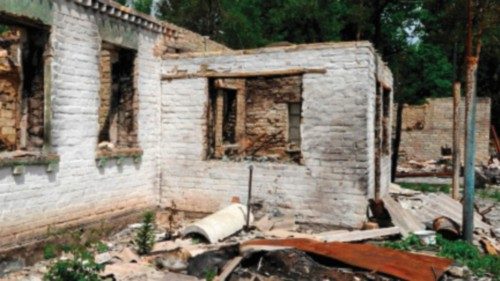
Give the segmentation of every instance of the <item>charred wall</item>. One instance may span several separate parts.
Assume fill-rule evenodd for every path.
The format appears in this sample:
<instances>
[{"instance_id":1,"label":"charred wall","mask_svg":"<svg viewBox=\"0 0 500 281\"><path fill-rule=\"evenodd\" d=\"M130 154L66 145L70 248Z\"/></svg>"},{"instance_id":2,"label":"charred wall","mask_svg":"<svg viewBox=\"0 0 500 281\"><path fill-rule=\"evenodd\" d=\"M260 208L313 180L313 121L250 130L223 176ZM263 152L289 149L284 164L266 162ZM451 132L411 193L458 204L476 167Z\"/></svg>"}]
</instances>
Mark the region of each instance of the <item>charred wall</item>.
<instances>
[{"instance_id":1,"label":"charred wall","mask_svg":"<svg viewBox=\"0 0 500 281\"><path fill-rule=\"evenodd\" d=\"M294 76L256 77L241 79L217 79L211 81L209 125L209 158L216 159L224 158L237 161L246 160L289 162L301 163L300 142L295 140L300 139L300 131L302 92L302 75ZM298 112L290 112L291 105L299 105ZM296 138L290 138L291 133ZM299 118L292 118L293 114Z\"/></svg>"}]
</instances>

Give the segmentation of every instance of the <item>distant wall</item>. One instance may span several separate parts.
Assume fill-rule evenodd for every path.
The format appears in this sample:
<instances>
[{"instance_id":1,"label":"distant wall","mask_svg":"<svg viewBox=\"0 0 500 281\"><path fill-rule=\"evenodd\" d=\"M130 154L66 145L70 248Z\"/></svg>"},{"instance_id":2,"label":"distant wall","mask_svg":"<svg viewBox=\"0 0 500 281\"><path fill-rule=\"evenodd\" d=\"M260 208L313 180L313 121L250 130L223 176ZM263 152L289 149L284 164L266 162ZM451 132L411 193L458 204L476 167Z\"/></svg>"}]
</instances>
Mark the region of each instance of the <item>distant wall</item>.
<instances>
[{"instance_id":1,"label":"distant wall","mask_svg":"<svg viewBox=\"0 0 500 281\"><path fill-rule=\"evenodd\" d=\"M400 158L403 162L411 160L425 160L436 159L441 156L441 148L446 146L452 148L453 110L453 98L436 98L434 99L429 99L426 104L417 106L405 106L403 111L402 130L400 149ZM489 139L491 108L491 103L490 98L478 98L477 103L476 128L476 163L488 161L489 157ZM461 119L460 124L461 147L463 147L465 116L464 106L465 100L462 98L460 109ZM395 118L393 123L395 126Z\"/></svg>"}]
</instances>

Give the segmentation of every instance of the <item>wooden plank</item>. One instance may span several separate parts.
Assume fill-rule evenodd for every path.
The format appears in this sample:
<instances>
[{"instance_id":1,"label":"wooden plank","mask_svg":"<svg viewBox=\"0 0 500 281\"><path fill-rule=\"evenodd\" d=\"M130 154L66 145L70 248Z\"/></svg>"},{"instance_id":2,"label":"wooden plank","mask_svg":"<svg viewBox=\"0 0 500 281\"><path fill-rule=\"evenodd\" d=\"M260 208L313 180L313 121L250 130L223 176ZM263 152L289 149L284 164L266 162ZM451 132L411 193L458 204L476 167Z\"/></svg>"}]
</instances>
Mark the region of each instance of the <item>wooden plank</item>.
<instances>
[{"instance_id":1,"label":"wooden plank","mask_svg":"<svg viewBox=\"0 0 500 281\"><path fill-rule=\"evenodd\" d=\"M318 240L326 242L352 242L359 241L381 237L385 236L401 234L401 229L397 226L393 227L368 230L359 230L347 232L326 232L313 235L316 236Z\"/></svg>"},{"instance_id":2,"label":"wooden plank","mask_svg":"<svg viewBox=\"0 0 500 281\"><path fill-rule=\"evenodd\" d=\"M223 269L220 275L219 275L214 279L217 281L225 281L234 270L240 263L243 258L244 257L239 256L234 258L228 262L226 264L223 268Z\"/></svg>"},{"instance_id":3,"label":"wooden plank","mask_svg":"<svg viewBox=\"0 0 500 281\"><path fill-rule=\"evenodd\" d=\"M289 69L258 71L236 72L225 72L207 71L203 71L195 73L178 73L166 74L162 76L162 80L184 79L197 78L249 78L254 77L277 76L281 76L300 75L308 73L324 74L328 71L324 68L289 68Z\"/></svg>"},{"instance_id":4,"label":"wooden plank","mask_svg":"<svg viewBox=\"0 0 500 281\"><path fill-rule=\"evenodd\" d=\"M412 213L405 209L397 202L389 196L387 195L383 197L384 206L390 214L393 224L401 229L403 236L406 236L413 232L421 230L425 230L425 225L416 218Z\"/></svg>"}]
</instances>

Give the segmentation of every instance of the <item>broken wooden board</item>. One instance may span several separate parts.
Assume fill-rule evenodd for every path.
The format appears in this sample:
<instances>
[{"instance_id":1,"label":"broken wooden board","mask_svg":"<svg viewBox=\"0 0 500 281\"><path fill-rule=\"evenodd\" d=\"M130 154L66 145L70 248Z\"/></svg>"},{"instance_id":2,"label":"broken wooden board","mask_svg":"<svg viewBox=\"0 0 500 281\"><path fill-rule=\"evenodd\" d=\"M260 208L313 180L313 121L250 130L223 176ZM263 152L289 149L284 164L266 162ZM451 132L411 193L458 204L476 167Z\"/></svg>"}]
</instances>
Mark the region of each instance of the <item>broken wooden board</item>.
<instances>
[{"instance_id":1,"label":"broken wooden board","mask_svg":"<svg viewBox=\"0 0 500 281\"><path fill-rule=\"evenodd\" d=\"M283 239L281 240L254 240L243 243L239 249L243 252L281 249L284 247L290 247L310 253L319 255L354 266L376 272L384 273L392 276L406 280L425 281L431 281L438 280L454 261L448 259L405 252L376 246L369 244L356 244L336 242L325 243L307 239Z\"/></svg>"},{"instance_id":2,"label":"broken wooden board","mask_svg":"<svg viewBox=\"0 0 500 281\"><path fill-rule=\"evenodd\" d=\"M481 237L481 239L479 241L480 243L483 247L486 253L492 255L499 255L500 251L500 248L498 244L492 239L488 237Z\"/></svg>"},{"instance_id":3,"label":"broken wooden board","mask_svg":"<svg viewBox=\"0 0 500 281\"><path fill-rule=\"evenodd\" d=\"M389 196L383 197L384 206L391 216L392 222L394 225L399 227L403 236L407 236L411 233L422 230L426 229L425 225L416 218L412 213L405 209L397 202L393 198Z\"/></svg>"},{"instance_id":4,"label":"broken wooden board","mask_svg":"<svg viewBox=\"0 0 500 281\"><path fill-rule=\"evenodd\" d=\"M225 281L234 270L240 263L243 258L244 257L238 256L229 261L223 268L221 274L220 274L213 280L218 281Z\"/></svg>"},{"instance_id":5,"label":"broken wooden board","mask_svg":"<svg viewBox=\"0 0 500 281\"><path fill-rule=\"evenodd\" d=\"M359 230L347 232L327 232L319 233L314 235L318 240L326 242L352 242L359 241L393 235L401 234L401 229L397 226L395 227L383 228L379 229L365 230Z\"/></svg>"}]
</instances>

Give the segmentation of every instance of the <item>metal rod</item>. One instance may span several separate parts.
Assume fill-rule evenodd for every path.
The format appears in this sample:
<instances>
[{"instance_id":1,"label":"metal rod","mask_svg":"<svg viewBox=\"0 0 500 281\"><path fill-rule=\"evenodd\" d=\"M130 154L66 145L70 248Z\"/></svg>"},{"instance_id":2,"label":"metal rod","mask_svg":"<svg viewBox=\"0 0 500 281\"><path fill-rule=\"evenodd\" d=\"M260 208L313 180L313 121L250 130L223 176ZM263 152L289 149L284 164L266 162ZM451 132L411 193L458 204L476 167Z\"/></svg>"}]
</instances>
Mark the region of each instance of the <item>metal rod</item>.
<instances>
[{"instance_id":1,"label":"metal rod","mask_svg":"<svg viewBox=\"0 0 500 281\"><path fill-rule=\"evenodd\" d=\"M246 230L249 230L250 228L249 224L250 224L251 203L252 189L252 185L253 169L253 165L250 165L249 168L249 175L248 188L247 207L246 226Z\"/></svg>"},{"instance_id":2,"label":"metal rod","mask_svg":"<svg viewBox=\"0 0 500 281\"><path fill-rule=\"evenodd\" d=\"M456 81L453 86L453 151L452 159L453 165L452 192L452 198L459 201L460 169L461 165L460 154L460 135L459 131L460 113L460 103L461 99L460 88L460 82Z\"/></svg>"}]
</instances>

